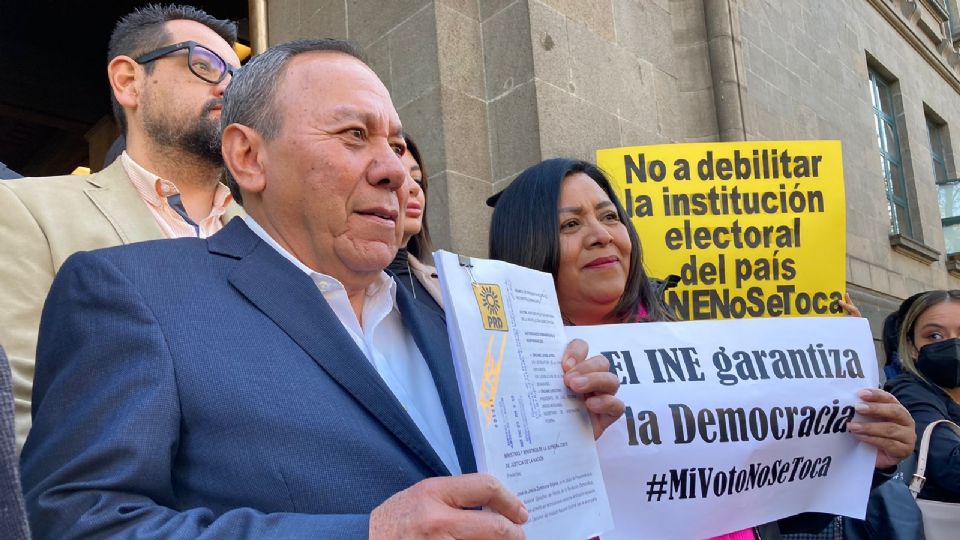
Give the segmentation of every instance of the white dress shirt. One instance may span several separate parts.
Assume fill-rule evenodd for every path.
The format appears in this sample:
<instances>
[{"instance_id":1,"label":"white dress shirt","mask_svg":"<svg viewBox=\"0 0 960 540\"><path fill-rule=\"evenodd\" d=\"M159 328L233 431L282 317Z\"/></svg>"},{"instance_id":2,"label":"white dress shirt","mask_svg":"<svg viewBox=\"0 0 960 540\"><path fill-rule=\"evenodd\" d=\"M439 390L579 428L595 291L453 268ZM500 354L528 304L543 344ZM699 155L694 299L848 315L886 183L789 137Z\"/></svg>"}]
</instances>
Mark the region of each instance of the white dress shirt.
<instances>
[{"instance_id":1,"label":"white dress shirt","mask_svg":"<svg viewBox=\"0 0 960 540\"><path fill-rule=\"evenodd\" d=\"M396 305L396 283L383 271L376 281L367 288L362 313L362 327L358 320L342 283L333 277L311 270L281 246L249 215L244 220L250 229L285 258L310 277L357 346L373 366L453 475L461 473L456 451L431 372L412 336L406 329Z\"/></svg>"}]
</instances>

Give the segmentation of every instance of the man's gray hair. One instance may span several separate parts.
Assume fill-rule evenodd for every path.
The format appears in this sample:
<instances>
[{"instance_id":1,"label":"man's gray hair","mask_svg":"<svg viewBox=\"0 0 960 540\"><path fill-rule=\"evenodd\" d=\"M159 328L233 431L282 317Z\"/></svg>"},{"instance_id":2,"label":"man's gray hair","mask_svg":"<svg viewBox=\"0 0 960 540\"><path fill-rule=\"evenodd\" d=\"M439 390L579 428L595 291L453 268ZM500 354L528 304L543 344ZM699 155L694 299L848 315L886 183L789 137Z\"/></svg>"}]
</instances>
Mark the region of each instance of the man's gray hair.
<instances>
[{"instance_id":1,"label":"man's gray hair","mask_svg":"<svg viewBox=\"0 0 960 540\"><path fill-rule=\"evenodd\" d=\"M286 66L291 59L298 55L311 52L340 52L351 56L367 64L361 49L351 41L334 39L311 39L294 41L274 46L253 58L239 70L225 90L223 109L221 116L221 130L234 123L241 124L255 130L266 140L270 140L277 136L281 128L281 116L278 111L275 96ZM235 201L242 205L242 197L235 180L228 168L225 169L225 179Z\"/></svg>"}]
</instances>

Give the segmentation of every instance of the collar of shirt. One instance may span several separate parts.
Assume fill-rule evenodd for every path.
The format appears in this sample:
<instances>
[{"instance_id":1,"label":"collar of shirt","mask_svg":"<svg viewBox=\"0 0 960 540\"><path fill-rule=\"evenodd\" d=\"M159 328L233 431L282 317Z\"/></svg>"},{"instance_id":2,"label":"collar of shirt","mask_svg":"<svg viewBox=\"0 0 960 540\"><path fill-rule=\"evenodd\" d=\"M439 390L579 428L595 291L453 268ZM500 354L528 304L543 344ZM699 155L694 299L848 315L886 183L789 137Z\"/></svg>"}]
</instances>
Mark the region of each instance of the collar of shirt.
<instances>
[{"instance_id":1,"label":"collar of shirt","mask_svg":"<svg viewBox=\"0 0 960 540\"><path fill-rule=\"evenodd\" d=\"M394 309L396 304L396 283L385 272L381 272L377 278L365 291L365 299L362 313L363 323L362 327L357 319L342 283L334 277L318 272L306 266L271 237L250 215L244 217L244 221L253 232L285 258L310 277L343 324L364 352L368 353L363 337Z\"/></svg>"},{"instance_id":2,"label":"collar of shirt","mask_svg":"<svg viewBox=\"0 0 960 540\"><path fill-rule=\"evenodd\" d=\"M222 228L220 218L224 215L227 205L233 200L228 188L222 184L217 185L212 207L209 215L197 223L190 219L180 201L180 191L173 182L159 177L147 170L137 163L124 151L121 155L121 164L141 198L148 205L167 237L192 236L207 237Z\"/></svg>"},{"instance_id":3,"label":"collar of shirt","mask_svg":"<svg viewBox=\"0 0 960 540\"><path fill-rule=\"evenodd\" d=\"M260 238L312 279L343 327L395 396L452 473L457 475L461 471L454 444L432 374L413 337L405 327L396 304L396 282L382 271L377 280L368 286L362 312L362 328L359 323L342 283L332 277L310 269L275 241L249 214L244 219L249 228Z\"/></svg>"},{"instance_id":4,"label":"collar of shirt","mask_svg":"<svg viewBox=\"0 0 960 540\"><path fill-rule=\"evenodd\" d=\"M166 203L168 197L179 194L179 190L173 182L159 177L144 168L130 157L124 150L121 154L122 164L128 176L143 199L154 207L159 207ZM211 215L218 210L223 210L233 199L229 189L224 184L218 184L215 193Z\"/></svg>"}]
</instances>

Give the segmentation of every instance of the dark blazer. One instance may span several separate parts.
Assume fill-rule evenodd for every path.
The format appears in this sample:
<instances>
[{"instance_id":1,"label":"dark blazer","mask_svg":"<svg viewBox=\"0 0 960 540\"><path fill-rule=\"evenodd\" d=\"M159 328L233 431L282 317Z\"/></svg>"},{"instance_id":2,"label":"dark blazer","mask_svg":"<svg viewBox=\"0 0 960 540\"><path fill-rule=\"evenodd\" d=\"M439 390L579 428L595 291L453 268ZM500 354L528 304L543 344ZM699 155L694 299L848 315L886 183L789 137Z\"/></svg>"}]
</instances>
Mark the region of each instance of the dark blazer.
<instances>
[{"instance_id":1,"label":"dark blazer","mask_svg":"<svg viewBox=\"0 0 960 540\"><path fill-rule=\"evenodd\" d=\"M28 540L30 537L28 529L19 475L19 468L14 435L14 402L10 368L4 350L0 346L0 531L3 531L3 538L10 540Z\"/></svg>"},{"instance_id":2,"label":"dark blazer","mask_svg":"<svg viewBox=\"0 0 960 540\"><path fill-rule=\"evenodd\" d=\"M34 425L23 452L22 471L29 514L36 538L366 538L370 511L392 495L426 478L450 473L336 317L310 279L236 219L209 240L187 239L143 243L77 254L68 259L55 279L42 319L34 391ZM464 473L476 471L442 317L422 308L403 287L396 288L399 311L431 369Z\"/></svg>"}]
</instances>

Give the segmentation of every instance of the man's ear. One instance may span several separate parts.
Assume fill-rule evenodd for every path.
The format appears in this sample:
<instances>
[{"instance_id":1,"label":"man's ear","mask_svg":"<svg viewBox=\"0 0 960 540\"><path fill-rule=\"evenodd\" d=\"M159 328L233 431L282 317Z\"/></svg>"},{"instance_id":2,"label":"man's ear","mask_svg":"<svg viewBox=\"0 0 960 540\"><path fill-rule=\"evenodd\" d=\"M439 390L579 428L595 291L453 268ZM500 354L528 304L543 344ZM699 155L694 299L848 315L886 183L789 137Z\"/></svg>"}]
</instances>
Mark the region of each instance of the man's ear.
<instances>
[{"instance_id":1,"label":"man's ear","mask_svg":"<svg viewBox=\"0 0 960 540\"><path fill-rule=\"evenodd\" d=\"M264 141L260 134L248 126L234 123L225 127L222 134L222 152L225 164L228 168L244 194L261 192L266 187L265 170L263 164Z\"/></svg>"},{"instance_id":2,"label":"man's ear","mask_svg":"<svg viewBox=\"0 0 960 540\"><path fill-rule=\"evenodd\" d=\"M138 78L142 72L138 69L138 65L134 60L127 56L119 55L109 62L107 70L108 72L108 80L112 91L119 104L124 108L136 109L139 99L139 89Z\"/></svg>"}]
</instances>

